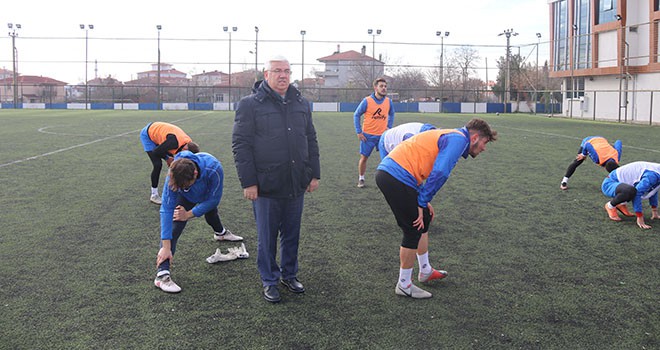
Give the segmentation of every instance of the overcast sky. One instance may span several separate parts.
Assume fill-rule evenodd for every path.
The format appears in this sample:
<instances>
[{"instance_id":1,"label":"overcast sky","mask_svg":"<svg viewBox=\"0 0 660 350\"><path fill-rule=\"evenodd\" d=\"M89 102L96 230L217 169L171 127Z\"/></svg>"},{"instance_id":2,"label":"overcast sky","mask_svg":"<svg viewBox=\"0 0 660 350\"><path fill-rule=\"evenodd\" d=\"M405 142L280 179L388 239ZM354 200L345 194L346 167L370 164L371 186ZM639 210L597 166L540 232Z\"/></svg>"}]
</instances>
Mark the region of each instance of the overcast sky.
<instances>
[{"instance_id":1,"label":"overcast sky","mask_svg":"<svg viewBox=\"0 0 660 350\"><path fill-rule=\"evenodd\" d=\"M113 76L122 81L135 79L137 72L150 70L151 64L157 62L157 24L161 25L161 61L173 64L174 68L190 75L215 70L229 72L228 35L222 30L222 26L237 27L238 31L232 34L231 72L254 68L255 25L259 27L257 59L260 69L266 57L281 54L289 58L294 72L294 79L300 79L303 62L305 77L311 76L311 69L323 69L316 59L330 55L340 46L341 51L366 49L369 56L375 46L375 56L390 64L422 66L435 66L439 65L440 41L435 31L449 31L450 35L444 39L445 58L449 57L451 50L460 45L473 45L481 55L480 67L488 69L488 80L495 80L497 58L505 54L506 37L497 35L512 27L519 35L511 38L511 45L532 63L536 61L536 33L541 33L540 63L547 59L549 9L547 0L454 0L377 2L336 0L332 1L193 1L134 1L118 0L110 1L78 0L62 1L42 0L20 1L4 1L0 15L0 23L18 23L22 26L16 38L19 65L18 72L24 75L43 75L72 84L85 81L85 31L79 28L79 24L94 24L94 29L88 32L88 78ZM0 39L0 67L12 70L12 38L4 34ZM366 34L369 28L383 30L376 38ZM303 61L301 30L306 30ZM486 69L481 69L479 74L485 79Z\"/></svg>"}]
</instances>

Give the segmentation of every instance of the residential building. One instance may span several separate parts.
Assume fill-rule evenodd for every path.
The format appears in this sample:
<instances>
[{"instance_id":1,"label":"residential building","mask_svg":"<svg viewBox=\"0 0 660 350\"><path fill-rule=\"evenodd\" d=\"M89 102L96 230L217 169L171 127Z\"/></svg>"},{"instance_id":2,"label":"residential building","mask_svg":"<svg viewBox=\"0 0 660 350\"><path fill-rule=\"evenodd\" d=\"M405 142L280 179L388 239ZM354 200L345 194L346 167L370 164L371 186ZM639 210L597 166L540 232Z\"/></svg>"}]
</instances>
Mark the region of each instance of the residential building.
<instances>
[{"instance_id":1,"label":"residential building","mask_svg":"<svg viewBox=\"0 0 660 350\"><path fill-rule=\"evenodd\" d=\"M384 63L371 57L366 54L366 46L362 47L361 52L351 50L344 52L340 52L340 48L338 44L337 49L332 55L316 59L326 65L324 71L316 72L316 76L324 79L325 83L325 87L334 88L352 86L358 86L362 87L366 82L366 87L370 87L373 79L382 76L384 72Z\"/></svg>"},{"instance_id":2,"label":"residential building","mask_svg":"<svg viewBox=\"0 0 660 350\"><path fill-rule=\"evenodd\" d=\"M16 82L18 89L18 103L60 103L65 102L66 95L65 90L66 82L59 81L48 77L25 75L18 75ZM5 102L13 102L14 96L14 80L12 76L0 80L0 101Z\"/></svg>"},{"instance_id":3,"label":"residential building","mask_svg":"<svg viewBox=\"0 0 660 350\"><path fill-rule=\"evenodd\" d=\"M562 79L563 101L562 114L569 117L601 119L640 123L660 122L660 109L657 104L660 93L660 65L658 61L660 5L658 0L549 0L550 13L551 53L550 77Z\"/></svg>"}]
</instances>

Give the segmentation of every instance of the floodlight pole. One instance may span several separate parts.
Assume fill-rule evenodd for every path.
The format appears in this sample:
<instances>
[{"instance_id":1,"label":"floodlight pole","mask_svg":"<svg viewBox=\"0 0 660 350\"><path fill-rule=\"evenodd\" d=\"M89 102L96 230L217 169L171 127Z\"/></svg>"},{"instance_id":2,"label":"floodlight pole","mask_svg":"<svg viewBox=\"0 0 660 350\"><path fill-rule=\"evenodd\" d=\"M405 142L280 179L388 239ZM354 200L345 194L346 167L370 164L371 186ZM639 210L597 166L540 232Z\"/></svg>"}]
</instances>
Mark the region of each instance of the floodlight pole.
<instances>
[{"instance_id":1,"label":"floodlight pole","mask_svg":"<svg viewBox=\"0 0 660 350\"><path fill-rule=\"evenodd\" d=\"M15 44L15 40L18 35L17 29L21 29L21 24L8 23L9 32L8 34L12 39L13 75L13 106L15 109L18 108L18 79L17 81L18 76L17 72L18 68L18 58L17 49Z\"/></svg>"},{"instance_id":2,"label":"floodlight pole","mask_svg":"<svg viewBox=\"0 0 660 350\"><path fill-rule=\"evenodd\" d=\"M376 29L375 31L371 29L368 29L368 34L373 36L372 37L372 65L372 69L371 80L372 84L375 79L375 38L376 36L381 34L382 33L381 29Z\"/></svg>"},{"instance_id":3,"label":"floodlight pole","mask_svg":"<svg viewBox=\"0 0 660 350\"><path fill-rule=\"evenodd\" d=\"M536 34L537 38L536 53L536 83L538 87L540 87L539 72L539 48L541 35L542 34L537 32ZM534 109L534 114L536 114L537 104L539 102L538 95L538 88L536 89L537 93L535 94Z\"/></svg>"},{"instance_id":4,"label":"floodlight pole","mask_svg":"<svg viewBox=\"0 0 660 350\"><path fill-rule=\"evenodd\" d=\"M229 106L228 107L229 110L232 110L231 92L232 88L231 75L231 42L232 32L236 32L237 31L237 27L231 27L231 31L230 28L226 26L224 26L222 30L229 34L229 63L228 74L229 78L228 83L229 86L228 99Z\"/></svg>"},{"instance_id":5,"label":"floodlight pole","mask_svg":"<svg viewBox=\"0 0 660 350\"><path fill-rule=\"evenodd\" d=\"M259 29L256 25L254 28L255 32L255 49L254 53L255 57L255 81L259 80L258 79L258 37Z\"/></svg>"},{"instance_id":6,"label":"floodlight pole","mask_svg":"<svg viewBox=\"0 0 660 350\"><path fill-rule=\"evenodd\" d=\"M156 25L158 35L157 40L157 109L160 110L161 108L162 99L161 92L161 62L160 39L160 32L162 28L162 26L160 25Z\"/></svg>"},{"instance_id":7,"label":"floodlight pole","mask_svg":"<svg viewBox=\"0 0 660 350\"><path fill-rule=\"evenodd\" d=\"M436 31L436 36L439 36L441 39L441 44L440 67L440 112L442 112L443 99L444 91L444 37L448 37L450 33L449 31L445 31L444 33L441 31Z\"/></svg>"},{"instance_id":8,"label":"floodlight pole","mask_svg":"<svg viewBox=\"0 0 660 350\"><path fill-rule=\"evenodd\" d=\"M88 109L89 103L89 97L88 76L88 31L94 29L94 25L92 24L87 25L87 26L83 24L80 24L80 29L85 30L85 109Z\"/></svg>"},{"instance_id":9,"label":"floodlight pole","mask_svg":"<svg viewBox=\"0 0 660 350\"><path fill-rule=\"evenodd\" d=\"M304 40L306 34L306 30L301 30L300 32L302 40L301 39L302 44L301 67L301 82L300 80L301 91L301 93L304 87Z\"/></svg>"}]
</instances>

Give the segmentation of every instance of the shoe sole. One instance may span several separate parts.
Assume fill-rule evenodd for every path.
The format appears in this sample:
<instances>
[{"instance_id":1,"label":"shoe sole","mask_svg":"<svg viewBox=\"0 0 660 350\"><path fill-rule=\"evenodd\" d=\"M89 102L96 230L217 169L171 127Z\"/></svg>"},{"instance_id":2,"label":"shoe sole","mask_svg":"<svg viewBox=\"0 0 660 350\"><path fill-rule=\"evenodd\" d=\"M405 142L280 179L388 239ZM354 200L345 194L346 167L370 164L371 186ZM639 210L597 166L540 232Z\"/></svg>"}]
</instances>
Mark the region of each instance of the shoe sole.
<instances>
[{"instance_id":1,"label":"shoe sole","mask_svg":"<svg viewBox=\"0 0 660 350\"><path fill-rule=\"evenodd\" d=\"M270 303L279 303L281 300L281 298L276 299L268 298L263 292L262 295L264 299L265 300Z\"/></svg>"}]
</instances>

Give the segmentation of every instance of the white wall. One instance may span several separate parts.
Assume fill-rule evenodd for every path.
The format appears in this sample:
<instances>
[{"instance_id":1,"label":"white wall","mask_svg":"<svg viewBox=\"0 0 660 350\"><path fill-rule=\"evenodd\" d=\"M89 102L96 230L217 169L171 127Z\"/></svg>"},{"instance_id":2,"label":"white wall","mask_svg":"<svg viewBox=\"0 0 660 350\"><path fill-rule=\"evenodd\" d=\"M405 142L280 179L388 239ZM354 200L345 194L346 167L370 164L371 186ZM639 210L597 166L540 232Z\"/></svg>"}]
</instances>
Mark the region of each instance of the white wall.
<instances>
[{"instance_id":1,"label":"white wall","mask_svg":"<svg viewBox=\"0 0 660 350\"><path fill-rule=\"evenodd\" d=\"M617 65L617 32L615 29L614 31L602 32L598 34L598 58L597 67L611 67Z\"/></svg>"}]
</instances>

